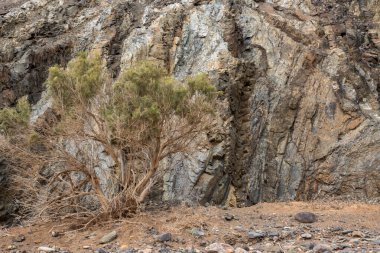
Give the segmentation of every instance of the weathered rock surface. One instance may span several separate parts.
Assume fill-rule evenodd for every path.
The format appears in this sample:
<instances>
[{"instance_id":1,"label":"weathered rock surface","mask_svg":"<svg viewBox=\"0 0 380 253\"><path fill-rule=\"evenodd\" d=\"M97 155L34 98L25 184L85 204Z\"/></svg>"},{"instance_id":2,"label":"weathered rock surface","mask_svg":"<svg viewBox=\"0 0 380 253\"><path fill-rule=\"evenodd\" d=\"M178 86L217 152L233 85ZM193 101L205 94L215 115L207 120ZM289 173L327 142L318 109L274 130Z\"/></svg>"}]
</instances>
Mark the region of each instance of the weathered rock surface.
<instances>
[{"instance_id":1,"label":"weathered rock surface","mask_svg":"<svg viewBox=\"0 0 380 253\"><path fill-rule=\"evenodd\" d=\"M379 59L380 45L380 5L378 0L345 1L319 0L306 1L186 0L135 1L129 0L110 1L30 0L15 8L17 1L10 6L2 3L0 7L0 106L13 105L18 97L29 93L31 102L36 102L40 97L48 67L54 63L64 64L79 50L101 49L114 78L125 67L137 60L149 58L158 60L179 79L198 72L208 72L220 91L225 91L221 101L221 127L225 131L219 136L209 136L213 149L203 148L191 155L176 155L166 161L166 172L156 191L158 198L199 200L203 203L225 203L229 205L247 205L263 201L294 199L302 200L328 196L337 196L366 199L380 198L380 113L379 109L380 73Z\"/></svg>"}]
</instances>

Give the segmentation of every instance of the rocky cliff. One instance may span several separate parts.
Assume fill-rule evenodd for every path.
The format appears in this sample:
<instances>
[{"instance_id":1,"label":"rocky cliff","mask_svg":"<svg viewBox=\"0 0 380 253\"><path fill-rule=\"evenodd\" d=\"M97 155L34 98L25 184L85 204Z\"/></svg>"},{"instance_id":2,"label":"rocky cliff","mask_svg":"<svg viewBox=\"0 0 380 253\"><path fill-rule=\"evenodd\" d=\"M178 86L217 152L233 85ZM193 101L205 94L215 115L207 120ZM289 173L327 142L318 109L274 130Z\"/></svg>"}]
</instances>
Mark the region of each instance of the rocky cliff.
<instances>
[{"instance_id":1,"label":"rocky cliff","mask_svg":"<svg viewBox=\"0 0 380 253\"><path fill-rule=\"evenodd\" d=\"M166 171L153 196L167 200L188 198L204 203L208 202L244 205L265 201L296 199L302 200L330 196L337 196L374 199L380 196L380 0L292 0L251 1L247 0L97 0L29 0L0 3L0 106L13 106L17 97L28 94L32 103L39 101L48 67L54 64L65 64L77 51L101 49L113 77L135 60L150 58L158 60L179 79L198 72L207 72L219 90L223 91L221 114L223 134L208 137L214 148L201 150L189 155L176 155L165 162Z\"/></svg>"}]
</instances>

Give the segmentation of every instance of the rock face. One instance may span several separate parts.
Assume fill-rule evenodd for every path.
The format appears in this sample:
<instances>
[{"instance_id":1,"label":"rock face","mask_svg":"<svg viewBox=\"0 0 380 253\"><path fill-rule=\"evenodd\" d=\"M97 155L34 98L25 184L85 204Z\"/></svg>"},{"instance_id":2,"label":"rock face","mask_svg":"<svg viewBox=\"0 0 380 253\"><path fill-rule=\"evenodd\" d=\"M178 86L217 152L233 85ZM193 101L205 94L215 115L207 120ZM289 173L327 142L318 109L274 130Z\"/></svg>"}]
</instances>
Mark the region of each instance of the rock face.
<instances>
[{"instance_id":1,"label":"rock face","mask_svg":"<svg viewBox=\"0 0 380 253\"><path fill-rule=\"evenodd\" d=\"M189 155L176 155L165 161L166 172L158 186L156 197L167 199L189 199L205 202L247 205L263 201L294 199L310 199L328 196L337 196L373 199L380 197L380 115L379 107L380 77L380 2L376 0L343 1L321 0L302 1L194 0L144 0L140 1L124 0L115 1L31 0L15 8L2 10L0 14L0 106L14 105L16 98L29 93L32 102L39 100L48 66L56 63L64 64L79 50L101 49L114 78L124 68L139 59L157 59L179 79L198 72L207 72L223 95L221 99L221 127L225 133L209 138L213 148L201 150Z\"/></svg>"}]
</instances>

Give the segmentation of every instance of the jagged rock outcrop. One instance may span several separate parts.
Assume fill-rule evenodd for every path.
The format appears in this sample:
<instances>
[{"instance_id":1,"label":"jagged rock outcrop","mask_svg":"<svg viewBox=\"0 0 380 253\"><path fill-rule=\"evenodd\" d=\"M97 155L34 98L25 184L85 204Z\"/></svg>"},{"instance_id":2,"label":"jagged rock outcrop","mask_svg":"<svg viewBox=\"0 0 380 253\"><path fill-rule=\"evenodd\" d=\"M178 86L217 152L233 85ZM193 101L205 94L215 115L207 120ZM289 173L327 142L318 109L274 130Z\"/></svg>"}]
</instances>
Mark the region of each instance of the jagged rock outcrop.
<instances>
[{"instance_id":1,"label":"jagged rock outcrop","mask_svg":"<svg viewBox=\"0 0 380 253\"><path fill-rule=\"evenodd\" d=\"M198 72L208 72L218 89L224 92L221 101L221 128L225 130L220 136L209 138L214 147L210 150L201 150L189 156L176 155L166 162L167 169L160 186L164 199L190 198L202 202L249 204L265 201L293 199L308 199L330 196L354 197L372 200L380 197L380 9L379 0L347 0L343 1L321 0L300 1L196 0L95 1L85 0L30 0L19 7L0 12L1 35L0 66L0 105L5 106L13 105L17 97L28 93L33 103L39 99L48 66L57 63L64 64L79 50L101 49L113 76L136 60L150 58L160 61L179 79Z\"/></svg>"}]
</instances>

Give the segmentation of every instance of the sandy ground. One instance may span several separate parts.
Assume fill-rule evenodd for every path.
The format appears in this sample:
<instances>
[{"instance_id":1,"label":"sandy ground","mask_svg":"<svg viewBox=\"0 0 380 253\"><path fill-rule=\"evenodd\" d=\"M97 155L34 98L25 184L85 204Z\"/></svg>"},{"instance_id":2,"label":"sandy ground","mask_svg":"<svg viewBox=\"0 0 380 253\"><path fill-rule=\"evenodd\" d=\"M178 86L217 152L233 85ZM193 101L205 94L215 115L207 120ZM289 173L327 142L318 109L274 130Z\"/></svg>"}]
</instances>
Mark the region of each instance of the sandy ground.
<instances>
[{"instance_id":1,"label":"sandy ground","mask_svg":"<svg viewBox=\"0 0 380 253\"><path fill-rule=\"evenodd\" d=\"M37 252L37 248L42 245L55 246L73 252L90 252L101 247L115 253L118 249L131 247L139 249L149 248L162 247L164 244L157 243L153 233L172 233L172 241L165 243L165 247L176 249L193 247L202 251L206 245L216 242L225 242L235 246L255 248L261 247L261 252L271 252L277 249L281 249L285 252L307 252L301 249L294 251L298 245L302 245L306 242L322 242L331 245L337 241L342 240L352 245L350 252L380 252L380 246L375 243L369 246L361 240L374 242L380 239L380 204L370 204L333 202L326 203L316 202L290 202L286 203L264 203L249 207L224 209L215 207L195 207L177 206L165 211L152 211L141 213L136 217L106 225L94 227L86 231L68 231L66 226L60 227L60 224L43 223L0 230L0 252L8 252L7 248L11 245L26 252ZM278 238L268 238L258 241L249 240L246 232L250 230L257 230L280 233ZM297 212L308 211L315 213L318 217L317 222L310 224L299 223L293 217ZM118 237L108 245L99 245L100 238L113 230L117 231ZM191 231L196 227L204 231L205 235L201 237L194 236ZM283 229L290 229L295 235L289 238L282 238ZM362 231L364 237L355 239L349 231ZM299 235L306 232L312 234L312 239L308 240L304 239ZM22 235L26 238L23 242L12 242L16 236ZM226 213L233 215L234 219L228 222L225 218ZM57 231L62 234L57 237L51 237L51 231ZM87 245L89 249L84 249Z\"/></svg>"}]
</instances>

